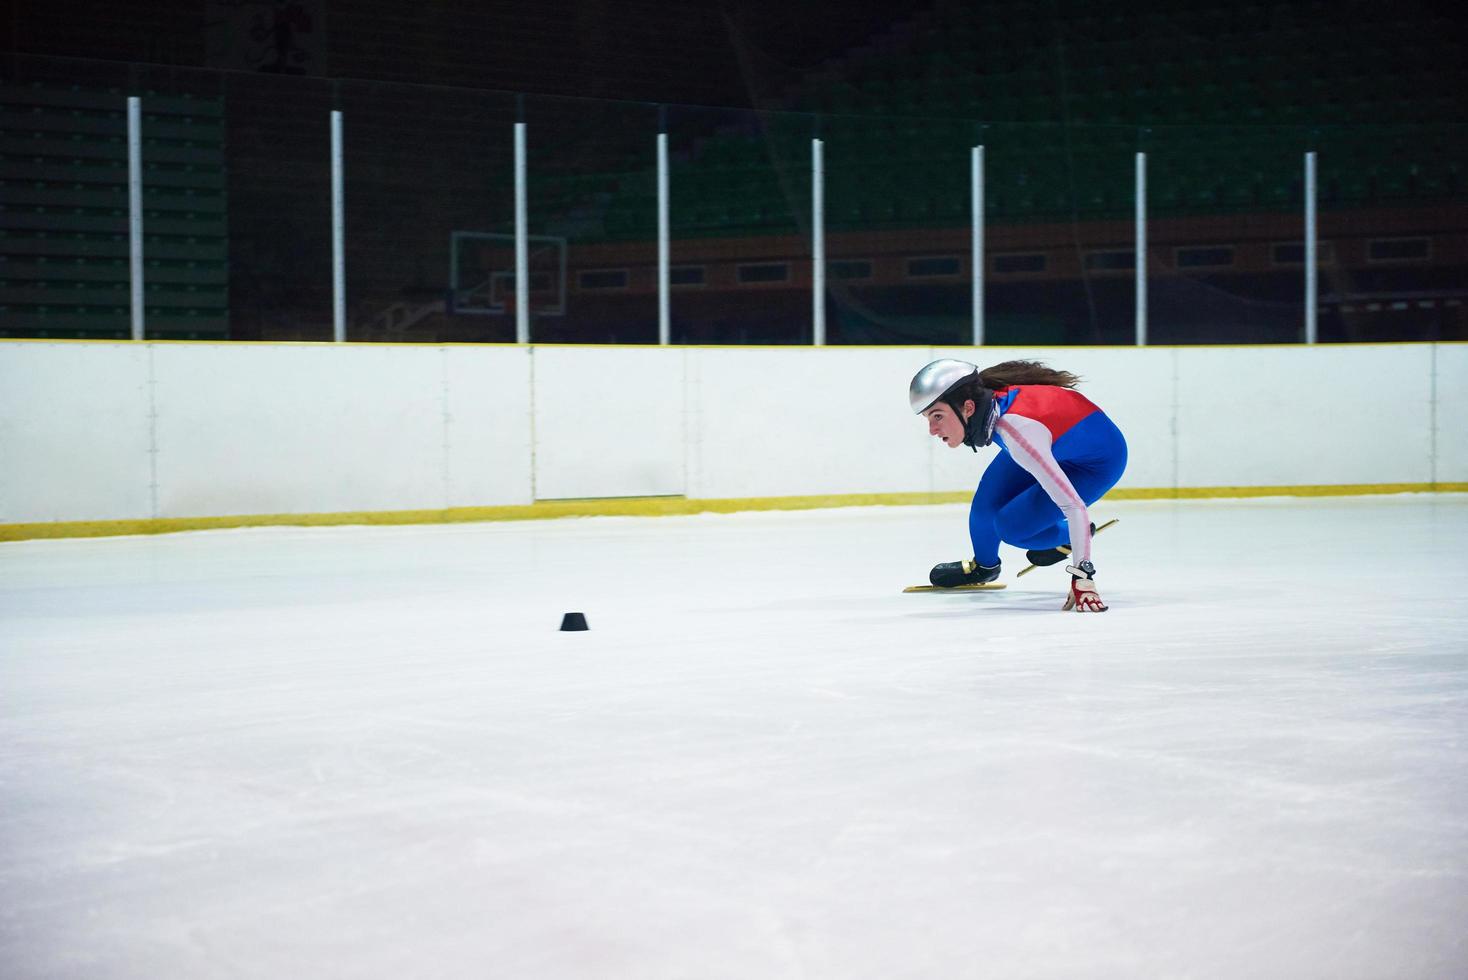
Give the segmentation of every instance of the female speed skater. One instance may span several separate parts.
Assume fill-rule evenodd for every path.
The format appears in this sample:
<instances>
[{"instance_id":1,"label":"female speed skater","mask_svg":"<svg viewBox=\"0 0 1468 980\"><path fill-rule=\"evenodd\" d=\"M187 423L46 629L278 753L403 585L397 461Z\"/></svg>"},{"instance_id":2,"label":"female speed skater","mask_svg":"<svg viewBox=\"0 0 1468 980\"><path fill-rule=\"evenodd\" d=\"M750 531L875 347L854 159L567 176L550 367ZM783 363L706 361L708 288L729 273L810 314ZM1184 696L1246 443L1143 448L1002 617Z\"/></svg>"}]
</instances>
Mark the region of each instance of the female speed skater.
<instances>
[{"instance_id":1,"label":"female speed skater","mask_svg":"<svg viewBox=\"0 0 1468 980\"><path fill-rule=\"evenodd\" d=\"M1108 610L1097 591L1091 545L1093 529L1086 509L1116 484L1126 467L1127 446L1120 430L1095 404L1075 390L1079 377L1034 361L1009 361L982 370L965 360L941 359L927 364L913 377L909 392L912 411L927 418L929 432L953 449L964 444L975 451L994 442L1001 450L984 471L972 500L969 523L973 560L938 564L930 572L930 582L939 588L991 582L1000 576L999 542L1025 549L1031 564L1049 566L1070 557L1071 587L1063 608L1080 612L1100 612Z\"/></svg>"}]
</instances>

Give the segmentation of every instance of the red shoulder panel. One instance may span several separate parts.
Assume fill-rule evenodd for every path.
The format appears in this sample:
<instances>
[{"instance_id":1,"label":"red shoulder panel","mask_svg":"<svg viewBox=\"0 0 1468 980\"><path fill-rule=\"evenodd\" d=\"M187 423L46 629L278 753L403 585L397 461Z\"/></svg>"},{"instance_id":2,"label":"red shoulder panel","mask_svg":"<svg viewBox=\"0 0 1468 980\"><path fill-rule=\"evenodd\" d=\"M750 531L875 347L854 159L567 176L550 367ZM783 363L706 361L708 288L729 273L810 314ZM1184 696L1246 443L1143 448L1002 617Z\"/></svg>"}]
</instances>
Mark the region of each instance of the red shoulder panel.
<instances>
[{"instance_id":1,"label":"red shoulder panel","mask_svg":"<svg viewBox=\"0 0 1468 980\"><path fill-rule=\"evenodd\" d=\"M1056 441L1080 421L1100 409L1076 390L1056 386L1040 385L1013 386L1010 390L1016 393L1008 411L1041 422L1051 432L1052 442Z\"/></svg>"}]
</instances>

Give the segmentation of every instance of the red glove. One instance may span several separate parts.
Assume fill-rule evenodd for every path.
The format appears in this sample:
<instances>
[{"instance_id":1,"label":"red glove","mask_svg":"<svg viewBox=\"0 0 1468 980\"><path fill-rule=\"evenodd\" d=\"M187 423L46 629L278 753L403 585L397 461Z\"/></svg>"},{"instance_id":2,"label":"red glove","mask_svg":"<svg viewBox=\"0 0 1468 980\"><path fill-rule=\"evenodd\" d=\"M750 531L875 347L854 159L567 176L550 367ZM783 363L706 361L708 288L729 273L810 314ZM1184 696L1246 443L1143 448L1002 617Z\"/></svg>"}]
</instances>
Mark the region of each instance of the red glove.
<instances>
[{"instance_id":1,"label":"red glove","mask_svg":"<svg viewBox=\"0 0 1468 980\"><path fill-rule=\"evenodd\" d=\"M1069 594L1062 610L1068 611L1073 609L1077 612L1105 612L1108 608L1097 592L1093 578L1096 570L1090 561L1083 561L1077 566L1066 566L1066 571L1072 574L1072 581Z\"/></svg>"}]
</instances>

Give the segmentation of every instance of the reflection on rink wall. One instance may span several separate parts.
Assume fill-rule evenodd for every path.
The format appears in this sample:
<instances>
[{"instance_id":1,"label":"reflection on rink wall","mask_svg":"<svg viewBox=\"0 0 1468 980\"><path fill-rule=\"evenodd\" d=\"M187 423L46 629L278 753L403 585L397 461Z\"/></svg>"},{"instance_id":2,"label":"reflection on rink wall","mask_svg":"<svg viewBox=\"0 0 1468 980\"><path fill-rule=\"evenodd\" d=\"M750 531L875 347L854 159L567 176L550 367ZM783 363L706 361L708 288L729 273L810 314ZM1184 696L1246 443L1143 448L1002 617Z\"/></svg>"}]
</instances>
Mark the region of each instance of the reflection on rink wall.
<instances>
[{"instance_id":1,"label":"reflection on rink wall","mask_svg":"<svg viewBox=\"0 0 1468 980\"><path fill-rule=\"evenodd\" d=\"M579 513L658 512L658 504L629 508L627 498L720 502L718 509L954 499L973 486L985 460L935 442L907 408L905 394L912 372L932 358L950 356L986 363L1032 356L1083 375L1083 390L1105 407L1128 435L1132 462L1115 495L1153 496L1389 489L1468 489L1468 393L1452 381L1468 376L1468 344L1132 348L792 348L429 346L5 342L0 349L0 538L158 530L250 523L434 521Z\"/></svg>"}]
</instances>

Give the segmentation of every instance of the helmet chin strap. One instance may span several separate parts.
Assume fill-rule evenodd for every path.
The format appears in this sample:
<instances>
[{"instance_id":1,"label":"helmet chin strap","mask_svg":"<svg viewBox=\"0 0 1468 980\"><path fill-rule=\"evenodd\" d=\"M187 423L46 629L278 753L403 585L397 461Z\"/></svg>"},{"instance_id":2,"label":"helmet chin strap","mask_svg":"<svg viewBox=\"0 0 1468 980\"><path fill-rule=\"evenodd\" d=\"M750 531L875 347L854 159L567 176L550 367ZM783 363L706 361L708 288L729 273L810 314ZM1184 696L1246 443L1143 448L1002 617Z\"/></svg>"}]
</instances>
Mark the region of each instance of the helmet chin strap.
<instances>
[{"instance_id":1,"label":"helmet chin strap","mask_svg":"<svg viewBox=\"0 0 1468 980\"><path fill-rule=\"evenodd\" d=\"M989 445L992 441L992 433L999 414L999 405L995 402L993 391L983 390L982 403L976 402L975 410L964 422L964 435L963 444L971 448L976 453L980 447ZM958 415L962 418L961 407L952 406Z\"/></svg>"}]
</instances>

